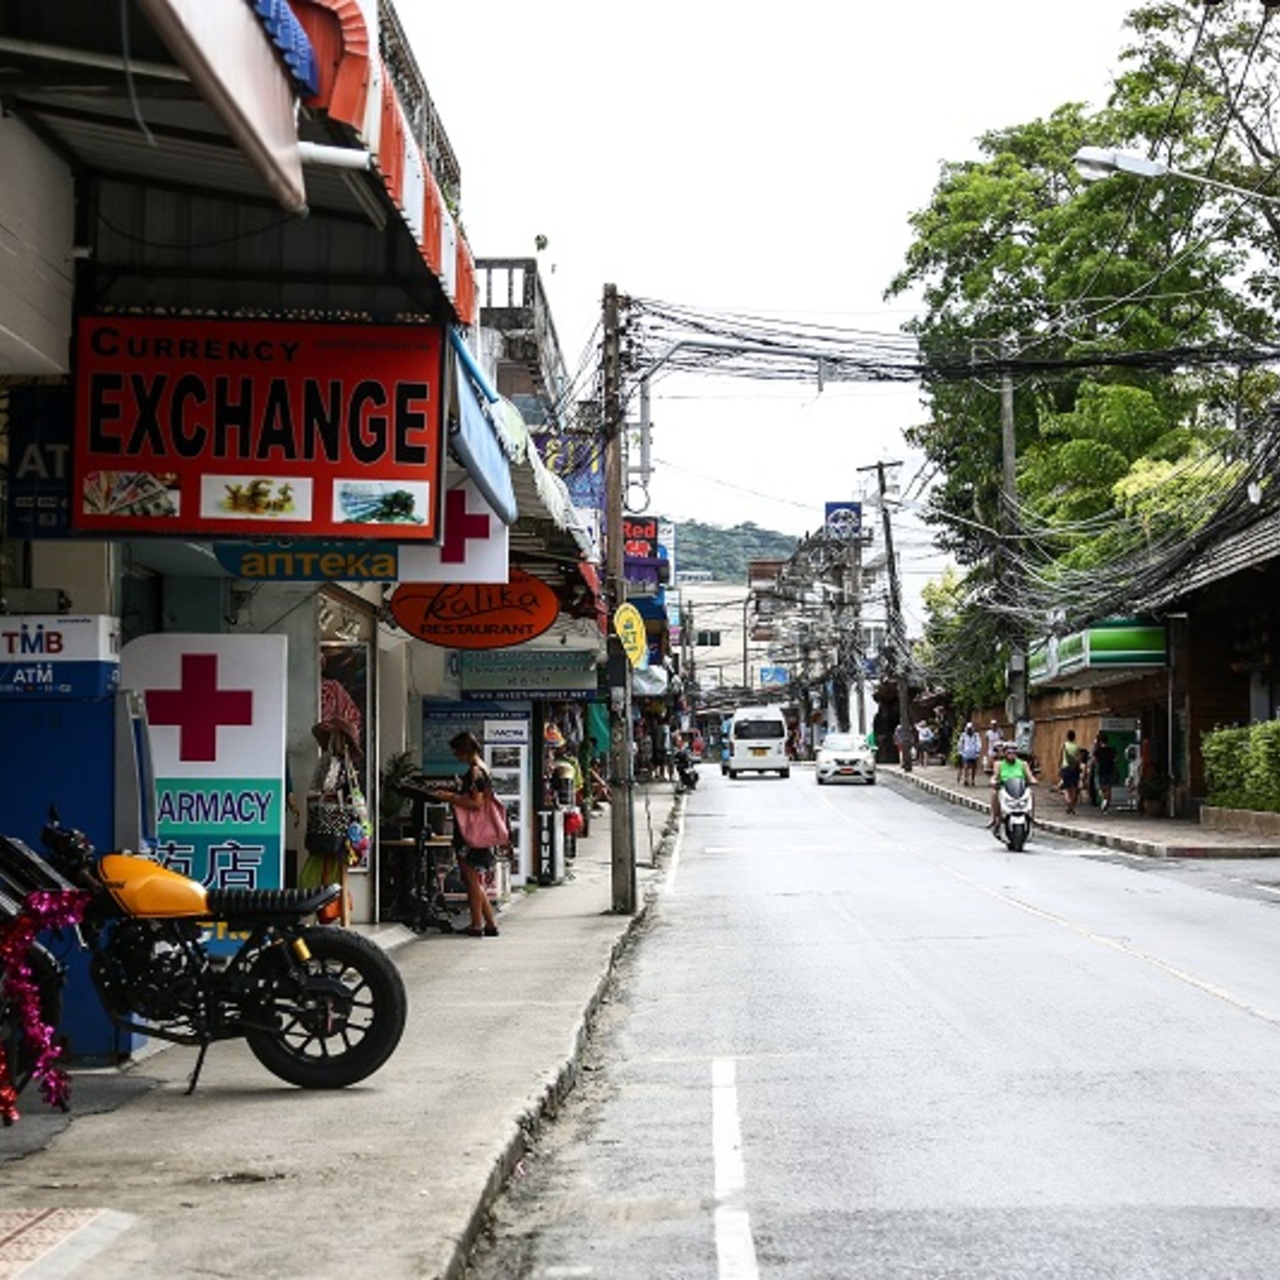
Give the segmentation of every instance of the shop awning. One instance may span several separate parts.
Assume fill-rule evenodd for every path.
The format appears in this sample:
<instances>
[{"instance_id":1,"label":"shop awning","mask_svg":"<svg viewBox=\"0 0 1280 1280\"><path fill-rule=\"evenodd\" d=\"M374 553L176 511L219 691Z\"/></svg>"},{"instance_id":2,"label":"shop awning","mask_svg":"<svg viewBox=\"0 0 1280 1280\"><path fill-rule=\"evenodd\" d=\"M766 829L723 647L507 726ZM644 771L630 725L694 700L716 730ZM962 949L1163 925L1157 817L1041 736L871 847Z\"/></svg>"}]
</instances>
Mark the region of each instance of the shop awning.
<instances>
[{"instance_id":1,"label":"shop awning","mask_svg":"<svg viewBox=\"0 0 1280 1280\"><path fill-rule=\"evenodd\" d=\"M312 96L319 90L319 75L314 51L304 29L286 0L251 0L252 6L268 35L300 89Z\"/></svg>"},{"instance_id":2,"label":"shop awning","mask_svg":"<svg viewBox=\"0 0 1280 1280\"><path fill-rule=\"evenodd\" d=\"M253 164L283 208L293 213L307 210L307 196L297 143L294 90L263 25L247 6L211 6L204 0L137 0L141 8L200 93ZM310 53L309 43L294 18L300 40Z\"/></svg>"},{"instance_id":3,"label":"shop awning","mask_svg":"<svg viewBox=\"0 0 1280 1280\"><path fill-rule=\"evenodd\" d=\"M1060 637L1052 637L1032 648L1029 657L1028 680L1032 687L1083 688L1115 683L1151 673L1168 666L1166 632L1162 623L1146 618L1118 618L1102 620L1089 629Z\"/></svg>"},{"instance_id":4,"label":"shop awning","mask_svg":"<svg viewBox=\"0 0 1280 1280\"><path fill-rule=\"evenodd\" d=\"M504 524L513 525L520 514L511 474L511 466L498 439L493 422L463 360L455 355L456 380L459 414L456 428L451 434L451 444L476 485Z\"/></svg>"}]
</instances>

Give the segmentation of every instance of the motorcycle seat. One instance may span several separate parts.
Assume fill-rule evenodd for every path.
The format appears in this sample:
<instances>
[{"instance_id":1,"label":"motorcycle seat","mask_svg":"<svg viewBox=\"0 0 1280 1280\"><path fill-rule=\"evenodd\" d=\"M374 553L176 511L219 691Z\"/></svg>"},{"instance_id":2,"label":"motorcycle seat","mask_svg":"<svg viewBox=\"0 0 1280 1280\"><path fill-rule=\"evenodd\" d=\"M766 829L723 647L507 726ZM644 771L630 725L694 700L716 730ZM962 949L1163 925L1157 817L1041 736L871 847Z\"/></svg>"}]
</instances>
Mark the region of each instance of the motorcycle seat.
<instances>
[{"instance_id":1,"label":"motorcycle seat","mask_svg":"<svg viewBox=\"0 0 1280 1280\"><path fill-rule=\"evenodd\" d=\"M340 895L340 886L333 884L311 888L255 889L212 889L207 892L207 905L211 914L221 918L242 920L247 919L297 918L314 912Z\"/></svg>"}]
</instances>

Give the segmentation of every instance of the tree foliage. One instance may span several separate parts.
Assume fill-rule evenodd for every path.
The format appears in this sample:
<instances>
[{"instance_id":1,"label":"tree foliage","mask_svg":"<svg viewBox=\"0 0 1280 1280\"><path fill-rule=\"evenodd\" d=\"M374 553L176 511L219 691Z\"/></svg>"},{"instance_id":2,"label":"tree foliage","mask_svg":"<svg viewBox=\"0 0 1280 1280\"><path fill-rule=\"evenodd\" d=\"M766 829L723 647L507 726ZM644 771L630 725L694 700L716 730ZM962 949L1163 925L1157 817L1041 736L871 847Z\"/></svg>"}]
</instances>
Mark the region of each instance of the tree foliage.
<instances>
[{"instance_id":1,"label":"tree foliage","mask_svg":"<svg viewBox=\"0 0 1280 1280\"><path fill-rule=\"evenodd\" d=\"M966 714L1002 699L1008 647L991 614L980 614L969 607L972 582L949 566L940 578L922 588L922 599L927 615L925 634L915 645L912 657L928 684L950 691L955 706Z\"/></svg>"},{"instance_id":2,"label":"tree foliage","mask_svg":"<svg viewBox=\"0 0 1280 1280\"><path fill-rule=\"evenodd\" d=\"M1190 373L1172 361L1148 360L1143 367L1044 372L1018 363L1051 356L1073 360L1120 351L1167 352L1193 344L1276 342L1280 281L1280 208L1247 202L1182 179L1156 182L1121 175L1086 187L1074 168L1073 157L1085 144L1153 155L1180 169L1250 188L1263 188L1280 168L1280 148L1270 122L1280 95L1280 20L1241 0L1209 8L1149 0L1134 7L1127 20L1128 41L1110 99L1099 110L1068 102L1044 118L991 130L978 138L976 157L944 164L929 203L911 217L913 240L886 296L917 295L921 309L906 328L917 336L926 359L1005 355L1012 372L1020 524L1029 521L1052 532L1044 546L1066 565L1098 564L1124 548L1106 526L1109 514L1195 521L1215 489L1225 488L1233 473L1211 460L1243 418L1276 388L1269 372L1233 370ZM937 469L927 517L969 575L937 598L939 629L961 635L980 626L983 601L1014 589L998 553L1015 520L1002 501L1001 387L998 378L959 380L925 379L927 418L908 433Z\"/></svg>"}]
</instances>

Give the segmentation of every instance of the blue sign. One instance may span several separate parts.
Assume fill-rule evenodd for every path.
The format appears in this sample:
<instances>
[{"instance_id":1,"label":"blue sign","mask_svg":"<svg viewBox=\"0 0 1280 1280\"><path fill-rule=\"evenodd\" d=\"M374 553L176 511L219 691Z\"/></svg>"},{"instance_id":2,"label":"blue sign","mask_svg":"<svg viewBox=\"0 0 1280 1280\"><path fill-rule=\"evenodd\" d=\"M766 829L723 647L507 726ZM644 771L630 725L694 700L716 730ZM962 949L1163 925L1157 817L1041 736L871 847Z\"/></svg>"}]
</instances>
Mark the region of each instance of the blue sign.
<instances>
[{"instance_id":1,"label":"blue sign","mask_svg":"<svg viewBox=\"0 0 1280 1280\"><path fill-rule=\"evenodd\" d=\"M73 440L73 399L70 387L24 387L14 387L8 391L8 455L9 461L8 532L11 537L25 539L59 538L68 535L71 485L70 474Z\"/></svg>"},{"instance_id":2,"label":"blue sign","mask_svg":"<svg viewBox=\"0 0 1280 1280\"><path fill-rule=\"evenodd\" d=\"M786 685L789 681L788 667L779 665L768 665L760 667L760 682L762 686L776 685Z\"/></svg>"},{"instance_id":3,"label":"blue sign","mask_svg":"<svg viewBox=\"0 0 1280 1280\"><path fill-rule=\"evenodd\" d=\"M826 502L824 524L827 531L835 536L846 539L854 538L860 534L862 525L862 505L859 501L847 501Z\"/></svg>"}]
</instances>

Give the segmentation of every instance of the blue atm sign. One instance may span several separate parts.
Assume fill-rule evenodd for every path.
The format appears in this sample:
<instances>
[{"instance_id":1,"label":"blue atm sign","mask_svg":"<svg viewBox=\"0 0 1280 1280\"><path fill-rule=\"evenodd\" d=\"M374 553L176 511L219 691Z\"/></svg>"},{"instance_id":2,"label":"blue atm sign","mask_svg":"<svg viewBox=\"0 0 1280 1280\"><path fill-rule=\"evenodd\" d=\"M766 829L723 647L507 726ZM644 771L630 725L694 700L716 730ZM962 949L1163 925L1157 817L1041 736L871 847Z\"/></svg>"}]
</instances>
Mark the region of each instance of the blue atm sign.
<instances>
[{"instance_id":1,"label":"blue atm sign","mask_svg":"<svg viewBox=\"0 0 1280 1280\"><path fill-rule=\"evenodd\" d=\"M0 698L36 696L79 697L102 697L114 691L118 684L119 660L119 621L108 616L23 615L0 619Z\"/></svg>"}]
</instances>

